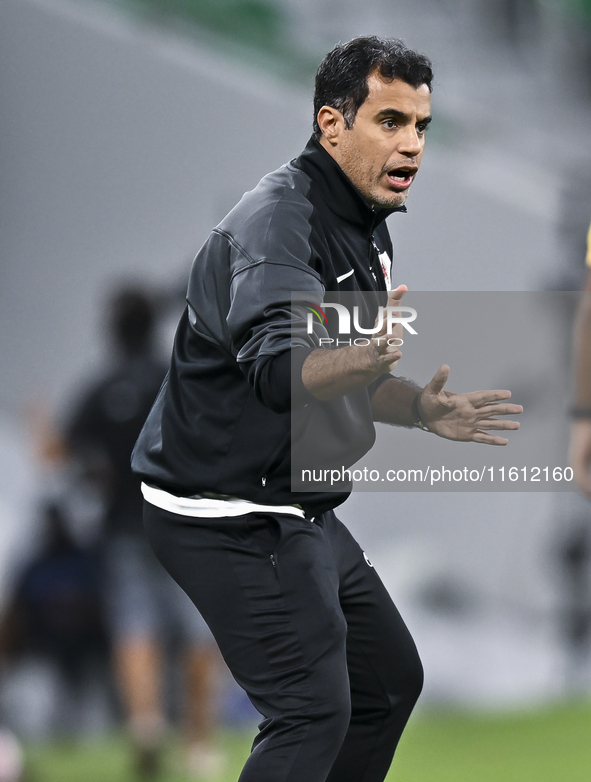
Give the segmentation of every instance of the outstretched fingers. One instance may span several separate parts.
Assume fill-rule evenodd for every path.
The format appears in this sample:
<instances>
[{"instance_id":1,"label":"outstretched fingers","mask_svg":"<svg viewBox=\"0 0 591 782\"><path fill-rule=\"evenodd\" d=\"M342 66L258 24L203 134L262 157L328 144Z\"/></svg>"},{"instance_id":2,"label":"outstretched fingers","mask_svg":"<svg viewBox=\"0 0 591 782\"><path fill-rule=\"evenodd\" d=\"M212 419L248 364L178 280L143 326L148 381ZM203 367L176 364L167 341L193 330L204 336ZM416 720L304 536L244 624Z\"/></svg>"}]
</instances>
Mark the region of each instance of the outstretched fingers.
<instances>
[{"instance_id":1,"label":"outstretched fingers","mask_svg":"<svg viewBox=\"0 0 591 782\"><path fill-rule=\"evenodd\" d=\"M516 430L520 428L519 422L494 418L481 418L478 422L479 429L477 429L472 438L474 442L483 444L492 445L503 446L508 444L508 439L499 435L491 434L490 431L499 431Z\"/></svg>"},{"instance_id":2,"label":"outstretched fingers","mask_svg":"<svg viewBox=\"0 0 591 782\"><path fill-rule=\"evenodd\" d=\"M480 390L482 391L468 392L466 395L475 408L480 408L485 405L502 401L511 398L511 392L507 390Z\"/></svg>"},{"instance_id":3,"label":"outstretched fingers","mask_svg":"<svg viewBox=\"0 0 591 782\"><path fill-rule=\"evenodd\" d=\"M521 405L513 404L506 404L499 403L495 404L492 404L479 407L475 406L479 417L484 418L492 416L509 415L518 415L523 412L523 408Z\"/></svg>"},{"instance_id":4,"label":"outstretched fingers","mask_svg":"<svg viewBox=\"0 0 591 782\"><path fill-rule=\"evenodd\" d=\"M479 430L474 434L473 438L472 438L474 442L482 444L502 446L507 445L509 441L507 439L497 435L492 435L485 432Z\"/></svg>"},{"instance_id":5,"label":"outstretched fingers","mask_svg":"<svg viewBox=\"0 0 591 782\"><path fill-rule=\"evenodd\" d=\"M478 424L479 428L491 430L515 430L520 428L520 423L516 421L491 418L478 419Z\"/></svg>"}]
</instances>

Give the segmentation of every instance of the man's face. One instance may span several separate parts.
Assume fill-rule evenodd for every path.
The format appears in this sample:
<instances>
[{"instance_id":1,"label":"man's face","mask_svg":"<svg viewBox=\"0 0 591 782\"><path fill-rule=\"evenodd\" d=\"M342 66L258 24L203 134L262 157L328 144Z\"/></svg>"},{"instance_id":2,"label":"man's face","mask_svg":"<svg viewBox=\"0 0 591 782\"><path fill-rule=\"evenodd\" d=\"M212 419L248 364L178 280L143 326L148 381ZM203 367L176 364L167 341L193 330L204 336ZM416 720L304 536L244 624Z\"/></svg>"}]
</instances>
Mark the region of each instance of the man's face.
<instances>
[{"instance_id":1,"label":"man's face","mask_svg":"<svg viewBox=\"0 0 591 782\"><path fill-rule=\"evenodd\" d=\"M368 77L369 95L359 109L351 128L347 130L340 112L330 127L321 125L323 132L321 142L372 206L387 208L400 207L405 203L409 188L415 177L422 159L425 141L425 132L430 121L430 93L426 84L416 88L397 78L388 82L375 73Z\"/></svg>"}]
</instances>

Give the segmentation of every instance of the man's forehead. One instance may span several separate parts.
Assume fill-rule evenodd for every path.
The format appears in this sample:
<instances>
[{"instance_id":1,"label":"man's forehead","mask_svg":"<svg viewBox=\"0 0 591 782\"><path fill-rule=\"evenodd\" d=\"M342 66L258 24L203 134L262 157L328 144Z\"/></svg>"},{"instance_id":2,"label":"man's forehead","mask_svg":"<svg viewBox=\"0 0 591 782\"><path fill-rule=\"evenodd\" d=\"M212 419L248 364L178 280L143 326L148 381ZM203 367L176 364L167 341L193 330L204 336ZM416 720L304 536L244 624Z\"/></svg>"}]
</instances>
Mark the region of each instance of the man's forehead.
<instances>
[{"instance_id":1,"label":"man's forehead","mask_svg":"<svg viewBox=\"0 0 591 782\"><path fill-rule=\"evenodd\" d=\"M411 112L427 116L430 112L430 92L427 85L423 84L416 88L399 78L385 79L375 72L368 76L367 84L369 92L368 96L360 108L373 114L378 113L387 108L397 109L406 113Z\"/></svg>"}]
</instances>

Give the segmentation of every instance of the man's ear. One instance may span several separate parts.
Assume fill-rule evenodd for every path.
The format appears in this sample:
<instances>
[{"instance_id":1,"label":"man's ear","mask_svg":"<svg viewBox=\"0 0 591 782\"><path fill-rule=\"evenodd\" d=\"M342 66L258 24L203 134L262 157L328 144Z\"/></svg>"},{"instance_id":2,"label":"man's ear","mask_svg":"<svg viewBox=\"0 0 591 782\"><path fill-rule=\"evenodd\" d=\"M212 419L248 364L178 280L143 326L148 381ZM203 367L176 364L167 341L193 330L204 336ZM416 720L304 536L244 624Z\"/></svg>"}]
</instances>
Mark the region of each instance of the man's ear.
<instances>
[{"instance_id":1,"label":"man's ear","mask_svg":"<svg viewBox=\"0 0 591 782\"><path fill-rule=\"evenodd\" d=\"M318 124L323 136L328 143L333 146L337 145L340 137L345 129L344 118L340 111L330 106L323 106L319 111L317 117Z\"/></svg>"}]
</instances>

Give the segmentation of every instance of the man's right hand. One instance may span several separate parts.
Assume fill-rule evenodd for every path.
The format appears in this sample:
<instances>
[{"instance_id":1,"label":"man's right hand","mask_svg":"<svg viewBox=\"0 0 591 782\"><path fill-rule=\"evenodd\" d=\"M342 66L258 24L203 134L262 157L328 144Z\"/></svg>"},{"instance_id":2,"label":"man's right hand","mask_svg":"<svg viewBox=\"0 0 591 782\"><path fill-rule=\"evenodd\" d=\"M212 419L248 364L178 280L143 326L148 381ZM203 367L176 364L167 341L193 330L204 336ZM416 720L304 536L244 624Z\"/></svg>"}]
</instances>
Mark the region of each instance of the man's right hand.
<instances>
[{"instance_id":1,"label":"man's right hand","mask_svg":"<svg viewBox=\"0 0 591 782\"><path fill-rule=\"evenodd\" d=\"M402 355L400 348L395 345L388 344L389 341L397 342L402 341L403 327L401 323L395 323L390 334L387 333L388 319L384 311L382 326L380 330L372 337L371 342L373 348L376 352L376 359L379 367L384 374L391 372L396 366ZM388 307L396 308L399 304L408 289L406 285L400 285L396 289L389 292L387 306ZM375 327L378 323L376 318Z\"/></svg>"},{"instance_id":2,"label":"man's right hand","mask_svg":"<svg viewBox=\"0 0 591 782\"><path fill-rule=\"evenodd\" d=\"M388 343L402 337L402 324L395 324L392 329L393 334L387 334L388 321L384 312L382 327L370 340L369 344L347 346L333 350L317 349L308 355L302 367L302 380L307 390L321 401L327 401L344 395L357 388L368 385L383 374L388 374L402 356L399 347ZM389 293L387 306L396 307L400 302L407 288L404 284Z\"/></svg>"}]
</instances>

